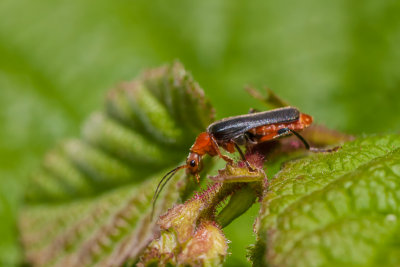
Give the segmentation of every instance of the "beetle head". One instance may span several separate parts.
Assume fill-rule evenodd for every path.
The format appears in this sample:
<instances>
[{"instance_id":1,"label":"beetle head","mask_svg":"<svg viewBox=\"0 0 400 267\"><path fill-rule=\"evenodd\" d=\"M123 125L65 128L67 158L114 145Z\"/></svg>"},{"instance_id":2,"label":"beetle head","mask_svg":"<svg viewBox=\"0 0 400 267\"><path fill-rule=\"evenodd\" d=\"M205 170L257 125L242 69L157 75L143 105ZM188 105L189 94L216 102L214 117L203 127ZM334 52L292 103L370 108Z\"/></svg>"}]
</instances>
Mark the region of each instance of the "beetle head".
<instances>
[{"instance_id":1,"label":"beetle head","mask_svg":"<svg viewBox=\"0 0 400 267\"><path fill-rule=\"evenodd\" d=\"M201 157L198 153L192 152L190 152L188 156L186 161L187 173L194 175L195 175L196 178L198 182L199 179L199 172L200 172L202 168L201 161Z\"/></svg>"}]
</instances>

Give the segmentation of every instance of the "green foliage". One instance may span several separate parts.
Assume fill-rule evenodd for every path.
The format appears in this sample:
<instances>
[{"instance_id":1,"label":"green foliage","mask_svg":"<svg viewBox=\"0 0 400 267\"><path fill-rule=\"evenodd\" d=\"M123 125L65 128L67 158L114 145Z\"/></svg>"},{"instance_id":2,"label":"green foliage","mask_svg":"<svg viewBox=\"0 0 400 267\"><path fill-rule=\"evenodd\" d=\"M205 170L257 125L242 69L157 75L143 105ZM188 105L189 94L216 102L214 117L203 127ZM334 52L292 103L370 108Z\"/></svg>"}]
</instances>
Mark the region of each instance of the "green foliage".
<instances>
[{"instance_id":1,"label":"green foliage","mask_svg":"<svg viewBox=\"0 0 400 267\"><path fill-rule=\"evenodd\" d=\"M213 110L200 89L179 63L148 71L135 81L123 84L110 91L103 111L94 113L84 125L81 138L61 143L46 155L41 167L30 181L26 195L27 203L20 215L19 226L26 261L36 266L120 266L137 262L144 265L163 259L164 263L220 266L227 255L228 244L222 229L252 206L256 199L263 194L260 211L256 223L257 242L250 251L250 258L254 265L295 266L336 266L340 264L352 266L377 266L383 262L388 266L396 266L399 262L399 248L397 240L400 232L398 201L400 184L400 135L392 135L364 137L344 144L337 152L311 154L303 158L286 162L276 176L265 183L265 174L262 169L264 157L256 153L248 155L249 163L258 168L250 173L244 163L229 164L214 177L209 177L215 182L204 191L183 204L176 205L160 218L157 223L161 228L161 238L154 239L157 217L187 196L193 188L183 171L175 176L161 195L152 218L152 197L158 181L167 168L182 160L182 150L193 142L197 133L203 130L213 118ZM323 143L323 136L330 144L336 135L323 128L316 127L307 133L310 141L319 132L316 140ZM287 158L291 141L286 139L279 143ZM273 161L280 162L277 151L264 150ZM226 199L230 199L217 215L217 210Z\"/></svg>"},{"instance_id":2,"label":"green foliage","mask_svg":"<svg viewBox=\"0 0 400 267\"><path fill-rule=\"evenodd\" d=\"M130 83L123 84L110 92L106 102L107 110L100 112L94 113L84 125L82 133L82 140L71 140L60 144L58 148L47 154L40 170L32 177L30 189L27 193L27 200L31 202L44 201L55 201L70 200L92 195L121 185L144 181L147 176L175 163L182 159L181 151L188 147L198 132L202 131L213 119L213 111L209 103L202 96L202 92L199 87L185 71L180 64L176 63L172 66L155 69L144 74L142 78Z\"/></svg>"},{"instance_id":3,"label":"green foliage","mask_svg":"<svg viewBox=\"0 0 400 267\"><path fill-rule=\"evenodd\" d=\"M263 200L257 227L259 241L252 257L259 260L263 259L267 265L284 266L398 266L400 259L399 255L400 248L397 240L399 236L400 224L398 219L400 215L399 203L400 195L400 135L388 135L362 138L344 145L338 152L330 154L315 154L302 159L288 162L271 182Z\"/></svg>"},{"instance_id":4,"label":"green foliage","mask_svg":"<svg viewBox=\"0 0 400 267\"><path fill-rule=\"evenodd\" d=\"M294 105L315 116L316 121L336 129L357 134L396 131L400 131L400 118L396 111L400 102L399 75L400 54L398 48L400 37L400 1L390 0L294 1L236 1L222 0L186 1L172 0L167 2L158 0L112 1L93 0L71 1L53 1L1 0L0 5L0 235L0 262L8 266L18 262L18 236L14 225L28 176L40 162L45 152L59 140L69 136L77 136L82 122L92 110L98 110L105 91L122 80L130 80L144 67L157 66L178 58L193 72L218 110L218 118L245 113L251 107L255 107L255 102L243 92L243 85L250 83L259 87L267 85ZM253 239L250 234L246 239L232 242L233 251L239 251ZM235 258L230 264L245 265L244 259ZM236 226L241 229L248 226L249 217L246 222ZM240 235L232 231L229 238L234 239Z\"/></svg>"},{"instance_id":5,"label":"green foliage","mask_svg":"<svg viewBox=\"0 0 400 267\"><path fill-rule=\"evenodd\" d=\"M90 117L83 128L82 139L64 142L46 156L40 170L31 178L27 193L27 204L20 215L20 227L26 259L36 266L90 266L96 263L103 266L121 265L127 262L137 260L139 254L153 237L154 227L154 219L179 199L181 193L187 194L185 186L187 179L181 180L183 171L177 175L169 185L155 209L154 218L151 217L152 199L157 183L167 167L176 164L183 159L182 150L190 145L196 134L205 128L213 119L213 109L204 97L201 89L179 63L145 72L140 79L123 84L110 92L106 104L107 109Z\"/></svg>"}]
</instances>

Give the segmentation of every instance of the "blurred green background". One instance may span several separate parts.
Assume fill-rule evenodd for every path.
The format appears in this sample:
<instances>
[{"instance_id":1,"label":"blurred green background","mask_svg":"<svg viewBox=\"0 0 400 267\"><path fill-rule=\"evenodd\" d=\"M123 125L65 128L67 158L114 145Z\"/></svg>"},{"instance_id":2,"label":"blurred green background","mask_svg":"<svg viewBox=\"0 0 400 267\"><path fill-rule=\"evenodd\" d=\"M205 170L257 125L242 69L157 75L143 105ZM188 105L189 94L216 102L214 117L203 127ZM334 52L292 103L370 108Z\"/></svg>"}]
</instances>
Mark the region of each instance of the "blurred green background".
<instances>
[{"instance_id":1,"label":"blurred green background","mask_svg":"<svg viewBox=\"0 0 400 267\"><path fill-rule=\"evenodd\" d=\"M250 107L263 107L244 92L243 85L250 84L259 87L266 85L282 97L305 112L312 114L316 121L335 129L355 134L400 131L399 107L400 103L400 0L355 0L321 1L312 0L252 1L209 0L197 1L144 1L65 0L53 1L1 0L0 5L0 241L0 264L10 266L18 261L19 253L15 219L27 176L39 163L44 152L62 138L79 134L81 123L90 112L101 107L106 91L120 81L132 79L145 68L154 67L179 59L204 89L216 108L218 118L247 112ZM241 266L244 260L244 249L251 241L251 227L257 210L256 206L250 212L227 229L229 238L233 240L229 265Z\"/></svg>"}]
</instances>

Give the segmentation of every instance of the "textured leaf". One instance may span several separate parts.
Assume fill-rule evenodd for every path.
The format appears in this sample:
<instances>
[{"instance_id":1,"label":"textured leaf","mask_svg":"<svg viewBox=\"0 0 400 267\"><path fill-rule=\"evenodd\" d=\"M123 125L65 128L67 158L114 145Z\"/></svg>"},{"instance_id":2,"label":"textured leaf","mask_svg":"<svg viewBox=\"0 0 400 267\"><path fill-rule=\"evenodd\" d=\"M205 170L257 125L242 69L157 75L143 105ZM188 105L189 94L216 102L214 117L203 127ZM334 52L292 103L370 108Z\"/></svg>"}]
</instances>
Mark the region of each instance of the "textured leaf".
<instances>
[{"instance_id":1,"label":"textured leaf","mask_svg":"<svg viewBox=\"0 0 400 267\"><path fill-rule=\"evenodd\" d=\"M106 111L94 113L83 126L81 140L72 140L62 143L45 157L42 168L34 175L32 188L28 192L28 200L32 202L51 200L67 200L94 194L120 185L143 181L147 176L175 163L182 159L182 153L189 147L197 133L203 131L213 117L213 111L210 105L203 97L203 93L199 87L184 70L180 64L176 63L173 67L164 67L147 72L137 81L122 84L110 92L106 102Z\"/></svg>"},{"instance_id":2,"label":"textured leaf","mask_svg":"<svg viewBox=\"0 0 400 267\"><path fill-rule=\"evenodd\" d=\"M169 166L178 164L184 157L196 134L204 130L213 118L213 109L204 97L203 92L179 63L148 71L135 81L123 84L112 90L108 96L105 110L94 113L84 125L81 138L67 141L60 144L46 155L41 168L32 176L31 183L27 192L27 204L20 216L20 228L27 261L37 266L90 266L96 264L100 266L120 266L129 261L135 261L141 251L153 237L155 226L150 215L152 199L157 183ZM161 196L155 209L156 216L177 201L183 193L187 194L185 187L186 176L182 172L173 179Z\"/></svg>"},{"instance_id":3,"label":"textured leaf","mask_svg":"<svg viewBox=\"0 0 400 267\"><path fill-rule=\"evenodd\" d=\"M305 158L288 162L270 183L263 201L256 228L259 240L251 257L256 266L265 264L273 266L397 266L400 262L400 247L398 241L400 229L400 135L388 135L363 138L346 144L336 153L311 155Z\"/></svg>"}]
</instances>

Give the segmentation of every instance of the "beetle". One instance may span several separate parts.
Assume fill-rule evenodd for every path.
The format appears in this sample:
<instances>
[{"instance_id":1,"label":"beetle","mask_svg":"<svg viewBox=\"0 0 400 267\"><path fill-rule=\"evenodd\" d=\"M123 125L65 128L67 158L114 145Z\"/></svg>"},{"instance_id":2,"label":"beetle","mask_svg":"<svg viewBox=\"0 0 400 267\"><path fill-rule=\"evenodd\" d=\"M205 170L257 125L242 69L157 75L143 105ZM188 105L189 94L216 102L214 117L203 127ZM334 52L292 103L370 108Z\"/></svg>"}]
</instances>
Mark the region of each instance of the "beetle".
<instances>
[{"instance_id":1,"label":"beetle","mask_svg":"<svg viewBox=\"0 0 400 267\"><path fill-rule=\"evenodd\" d=\"M269 141L279 137L294 134L305 146L308 150L315 151L329 151L311 148L307 142L297 131L301 131L313 123L313 119L311 116L301 112L295 107L288 106L267 111L259 112L252 112L248 114L230 117L222 119L211 124L207 127L206 131L199 134L190 149L189 154L184 165L179 166L170 171L162 178L157 187L153 199L153 209L155 204L155 201L165 185L174 175L178 171L182 169L186 169L188 174L194 175L198 183L202 166L202 157L207 154L211 156L218 156L230 164L234 161L231 158L221 153L220 147L232 154L237 150L249 169L253 170L245 158L243 152L238 145L255 144Z\"/></svg>"}]
</instances>

